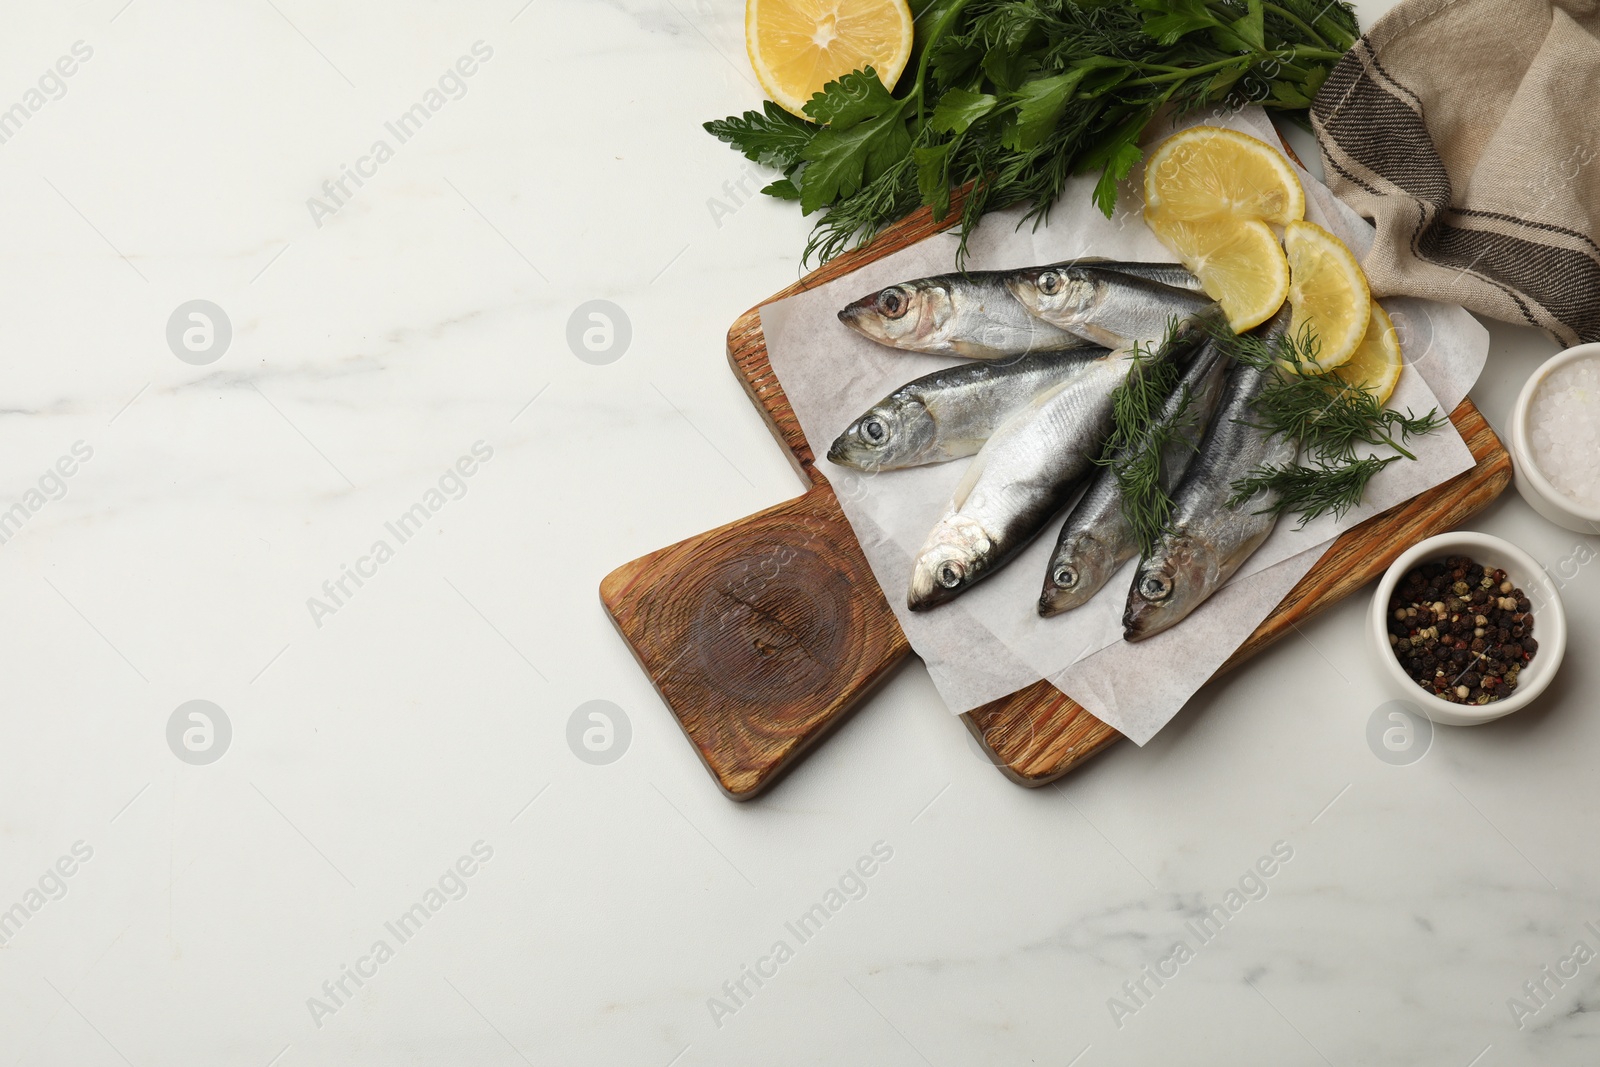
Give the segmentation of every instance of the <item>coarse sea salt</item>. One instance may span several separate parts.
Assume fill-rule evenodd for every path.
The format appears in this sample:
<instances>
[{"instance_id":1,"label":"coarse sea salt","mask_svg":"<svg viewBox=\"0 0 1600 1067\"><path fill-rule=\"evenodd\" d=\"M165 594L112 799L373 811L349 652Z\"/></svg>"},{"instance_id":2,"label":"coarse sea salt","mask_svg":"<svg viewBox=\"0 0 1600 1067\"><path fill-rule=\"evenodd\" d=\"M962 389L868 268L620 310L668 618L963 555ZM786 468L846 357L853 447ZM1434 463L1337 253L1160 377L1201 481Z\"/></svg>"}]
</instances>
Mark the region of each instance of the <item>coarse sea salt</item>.
<instances>
[{"instance_id":1,"label":"coarse sea salt","mask_svg":"<svg viewBox=\"0 0 1600 1067\"><path fill-rule=\"evenodd\" d=\"M1600 509L1600 357L1587 357L1570 362L1548 375L1535 391L1528 408L1529 439L1532 458L1537 468L1559 491L1583 507Z\"/></svg>"}]
</instances>

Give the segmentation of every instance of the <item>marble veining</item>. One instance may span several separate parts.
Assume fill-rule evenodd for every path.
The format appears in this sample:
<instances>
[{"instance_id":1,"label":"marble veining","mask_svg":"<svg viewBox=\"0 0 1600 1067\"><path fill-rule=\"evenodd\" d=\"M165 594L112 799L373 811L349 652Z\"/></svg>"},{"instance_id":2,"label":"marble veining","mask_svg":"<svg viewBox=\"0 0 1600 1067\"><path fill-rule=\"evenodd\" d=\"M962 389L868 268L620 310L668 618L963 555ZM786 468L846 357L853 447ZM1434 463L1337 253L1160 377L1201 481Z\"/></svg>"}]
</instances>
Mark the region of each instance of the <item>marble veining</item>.
<instances>
[{"instance_id":1,"label":"marble veining","mask_svg":"<svg viewBox=\"0 0 1600 1067\"><path fill-rule=\"evenodd\" d=\"M1600 974L1597 897L1594 699L1600 586L1583 538L1546 525L1512 495L1475 521L1560 571L1574 638L1566 666L1540 705L1495 725L1414 739L1419 758L1387 763L1366 739L1385 698L1368 668L1360 595L1201 692L1144 750L1120 745L1052 789L1021 791L988 766L912 664L764 800L738 807L719 795L595 602L598 580L617 563L796 495L800 482L724 363L723 334L737 314L795 279L808 222L789 206L746 196L752 169L698 124L759 103L742 48L742 4L721 0L209 5L185 0L98 0L13 11L0 47L0 101L20 101L78 40L94 55L1 144L0 593L8 621L0 647L0 1061L17 1064L428 1064L1019 1063L1548 1064L1593 1062ZM330 216L306 204L480 40L494 55ZM1497 426L1548 340L1498 325L1476 399ZM220 322L169 318L201 299L222 310L232 339L217 352ZM894 854L869 877L840 881L879 841ZM819 905L827 915L803 941L784 926ZM1252 877L1280 841L1294 856Z\"/></svg>"}]
</instances>

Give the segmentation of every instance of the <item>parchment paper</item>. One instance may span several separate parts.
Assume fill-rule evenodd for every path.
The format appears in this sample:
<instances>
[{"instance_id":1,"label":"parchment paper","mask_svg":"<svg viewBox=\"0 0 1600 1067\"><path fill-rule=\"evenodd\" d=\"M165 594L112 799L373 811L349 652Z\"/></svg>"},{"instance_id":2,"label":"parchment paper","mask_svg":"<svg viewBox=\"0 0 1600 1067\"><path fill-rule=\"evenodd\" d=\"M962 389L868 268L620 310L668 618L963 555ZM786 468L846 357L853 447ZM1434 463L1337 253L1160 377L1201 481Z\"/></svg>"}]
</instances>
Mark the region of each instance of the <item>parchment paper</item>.
<instances>
[{"instance_id":1,"label":"parchment paper","mask_svg":"<svg viewBox=\"0 0 1600 1067\"><path fill-rule=\"evenodd\" d=\"M837 321L837 309L860 296L899 281L953 270L956 238L943 233L874 263L838 281L762 308L762 324L771 363L897 617L953 713L965 712L1045 678L1140 745L1156 733L1263 619L1342 531L1471 467L1471 454L1450 425L1414 443L1418 461L1394 463L1373 480L1364 503L1337 521L1327 516L1299 529L1293 519L1284 520L1227 586L1180 625L1136 645L1121 640L1121 616L1134 567L1131 563L1088 604L1049 620L1038 617L1035 605L1062 517L1051 520L1035 541L1004 569L946 605L916 614L904 607L912 563L969 461L867 475L820 459L830 442L860 413L904 382L960 360L897 352L869 341ZM1172 258L1142 222L1138 172L1124 187L1118 214L1108 221L1090 202L1091 176L1070 183L1044 227L1015 229L1021 210L989 216L969 243L969 269L1020 267L1087 255L1171 262ZM1461 308L1410 298L1383 301L1395 321L1408 366L1389 405L1418 412L1453 410L1480 372L1487 352L1487 331ZM1307 217L1340 236L1360 258L1373 238L1371 228L1303 170L1297 171L1307 192ZM1263 111L1251 109L1205 122L1232 126L1276 145L1277 137Z\"/></svg>"}]
</instances>

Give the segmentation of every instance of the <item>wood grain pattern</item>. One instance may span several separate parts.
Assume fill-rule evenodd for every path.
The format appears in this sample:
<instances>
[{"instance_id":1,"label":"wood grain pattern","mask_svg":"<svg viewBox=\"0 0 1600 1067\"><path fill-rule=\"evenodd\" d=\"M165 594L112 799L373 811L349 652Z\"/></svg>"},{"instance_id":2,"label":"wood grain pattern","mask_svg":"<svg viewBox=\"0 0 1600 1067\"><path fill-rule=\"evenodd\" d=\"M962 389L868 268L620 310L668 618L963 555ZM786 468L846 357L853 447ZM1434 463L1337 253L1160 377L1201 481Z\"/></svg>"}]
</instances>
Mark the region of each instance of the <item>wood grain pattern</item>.
<instances>
[{"instance_id":1,"label":"wood grain pattern","mask_svg":"<svg viewBox=\"0 0 1600 1067\"><path fill-rule=\"evenodd\" d=\"M600 599L724 793L745 800L767 786L822 737L910 650L830 488L821 484L800 497L648 555L616 569L602 581Z\"/></svg>"},{"instance_id":2,"label":"wood grain pattern","mask_svg":"<svg viewBox=\"0 0 1600 1067\"><path fill-rule=\"evenodd\" d=\"M722 790L733 799L749 799L764 790L835 726L909 653L909 647L870 570L768 361L757 305L738 318L728 332L727 351L732 368L810 488L799 498L628 563L603 580L600 598ZM1228 670L1371 579L1413 542L1453 527L1497 497L1510 480L1510 457L1470 400L1451 415L1478 463L1472 470L1345 533L1220 670ZM1054 781L1122 736L1054 688L1043 681L961 717L1007 778L1032 788ZM762 303L770 303L832 280L943 229L924 209L895 225L864 248L837 258Z\"/></svg>"}]
</instances>

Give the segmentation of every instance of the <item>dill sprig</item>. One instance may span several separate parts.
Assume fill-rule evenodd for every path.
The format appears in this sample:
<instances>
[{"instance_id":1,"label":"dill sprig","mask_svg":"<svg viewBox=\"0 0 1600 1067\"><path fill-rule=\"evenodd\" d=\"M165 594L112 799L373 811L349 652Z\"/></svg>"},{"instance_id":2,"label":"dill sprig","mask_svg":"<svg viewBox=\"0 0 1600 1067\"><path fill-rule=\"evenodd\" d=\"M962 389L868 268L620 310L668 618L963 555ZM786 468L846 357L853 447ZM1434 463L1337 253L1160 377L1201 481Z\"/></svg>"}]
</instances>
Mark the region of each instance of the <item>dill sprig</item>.
<instances>
[{"instance_id":1,"label":"dill sprig","mask_svg":"<svg viewBox=\"0 0 1600 1067\"><path fill-rule=\"evenodd\" d=\"M1173 417L1153 423L1140 440L1129 446L1119 461L1114 463L1114 474L1121 500L1122 513L1142 554L1150 553L1168 526L1174 502L1166 486L1167 455L1175 444L1193 449L1197 442L1189 433L1192 395L1184 383Z\"/></svg>"},{"instance_id":2,"label":"dill sprig","mask_svg":"<svg viewBox=\"0 0 1600 1067\"><path fill-rule=\"evenodd\" d=\"M1297 441L1312 462L1261 465L1233 484L1229 507L1238 507L1261 492L1275 498L1257 513L1299 514L1299 527L1326 513L1339 518L1360 502L1373 476L1398 459L1417 459L1401 442L1433 431L1447 421L1435 408L1423 416L1387 409L1363 385L1346 382L1335 374L1318 370L1319 341L1308 325L1299 335L1283 334L1273 342L1249 334L1221 339L1238 363L1273 371L1252 406L1255 420L1238 420L1272 434L1283 434ZM1392 449L1390 456L1360 455L1363 446Z\"/></svg>"},{"instance_id":3,"label":"dill sprig","mask_svg":"<svg viewBox=\"0 0 1600 1067\"><path fill-rule=\"evenodd\" d=\"M1187 384L1180 384L1184 373L1176 349L1199 344L1204 336L1204 327L1183 324L1175 317L1169 321L1164 337L1153 346L1133 345L1129 373L1113 394L1113 429L1098 463L1111 466L1121 499L1121 510L1142 552L1151 550L1166 528L1174 504L1165 484L1166 457L1174 444L1182 443L1193 448L1191 398Z\"/></svg>"},{"instance_id":4,"label":"dill sprig","mask_svg":"<svg viewBox=\"0 0 1600 1067\"><path fill-rule=\"evenodd\" d=\"M1262 507L1255 509L1255 513L1299 513L1299 528L1326 512L1338 518L1360 502L1371 479L1381 470L1402 457L1397 454L1382 458L1375 456L1350 459L1318 459L1310 466L1294 463L1261 465L1230 485L1234 492L1227 505L1236 509L1260 493L1276 494L1276 498Z\"/></svg>"},{"instance_id":5,"label":"dill sprig","mask_svg":"<svg viewBox=\"0 0 1600 1067\"><path fill-rule=\"evenodd\" d=\"M1260 368L1278 367L1253 405L1257 428L1293 437L1316 458L1329 460L1354 459L1359 445L1387 446L1409 460L1417 457L1400 442L1435 430L1446 421L1435 408L1422 416L1385 409L1368 389L1316 369L1320 343L1308 326L1297 336L1283 335L1275 344L1249 334L1224 339L1236 361Z\"/></svg>"},{"instance_id":6,"label":"dill sprig","mask_svg":"<svg viewBox=\"0 0 1600 1067\"><path fill-rule=\"evenodd\" d=\"M803 107L809 122L772 105L704 125L708 132L781 175L762 191L800 204L803 214L821 213L804 255L826 261L924 204L939 221L960 210L960 254L983 214L1014 205L1029 205L1025 219L1037 225L1074 175L1098 174L1092 199L1110 217L1122 182L1140 159L1139 137L1161 108L1182 113L1255 104L1290 115L1303 115L1332 67L1360 34L1352 7L1336 0L910 0L915 19L912 60L896 84L884 87L871 69L858 70L830 83Z\"/></svg>"},{"instance_id":7,"label":"dill sprig","mask_svg":"<svg viewBox=\"0 0 1600 1067\"><path fill-rule=\"evenodd\" d=\"M1181 378L1182 370L1172 351L1175 346L1192 343L1192 338L1174 315L1169 321L1161 339L1153 344L1134 343L1129 350L1130 367L1127 375L1113 392L1113 429L1106 446L1109 452L1135 444L1149 429Z\"/></svg>"}]
</instances>

